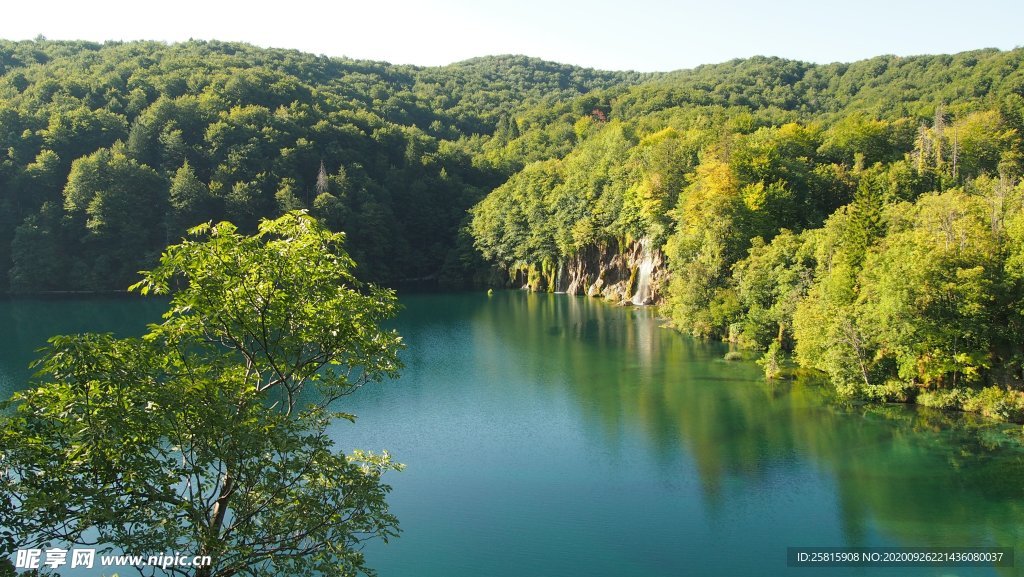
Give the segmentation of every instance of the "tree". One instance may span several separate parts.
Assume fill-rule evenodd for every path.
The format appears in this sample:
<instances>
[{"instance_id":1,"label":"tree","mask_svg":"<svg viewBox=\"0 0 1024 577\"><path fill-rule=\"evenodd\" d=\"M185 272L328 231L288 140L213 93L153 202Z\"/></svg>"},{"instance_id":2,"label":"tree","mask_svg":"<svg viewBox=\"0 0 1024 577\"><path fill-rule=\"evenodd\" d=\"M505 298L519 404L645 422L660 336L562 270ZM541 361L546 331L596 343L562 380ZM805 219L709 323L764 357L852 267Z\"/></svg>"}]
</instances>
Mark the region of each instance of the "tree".
<instances>
[{"instance_id":1,"label":"tree","mask_svg":"<svg viewBox=\"0 0 1024 577\"><path fill-rule=\"evenodd\" d=\"M826 372L841 394L852 395L860 388L873 384L876 380L874 361L877 346L874 333L865 329L856 301L859 290L858 279L864 256L864 245L857 236L858 225L855 207L851 205L837 210L826 222L823 228L808 232L808 242L813 243L816 268L813 283L805 297L796 302L792 319L796 358L800 365Z\"/></svg>"},{"instance_id":2,"label":"tree","mask_svg":"<svg viewBox=\"0 0 1024 577\"><path fill-rule=\"evenodd\" d=\"M736 286L737 295L744 310L743 318L739 326L741 333L736 336L742 346L749 346L764 350L776 342L780 350L792 348L792 335L793 315L798 302L806 296L815 268L813 234L796 235L785 228L767 245L759 238L755 238L748 257L733 265L733 280Z\"/></svg>"},{"instance_id":3,"label":"tree","mask_svg":"<svg viewBox=\"0 0 1024 577\"><path fill-rule=\"evenodd\" d=\"M884 206L882 197L869 180L862 178L855 193L854 200L850 207L850 218L847 243L847 256L850 260L851 266L858 268L862 264L868 249L883 235L885 225L882 214Z\"/></svg>"},{"instance_id":4,"label":"tree","mask_svg":"<svg viewBox=\"0 0 1024 577\"><path fill-rule=\"evenodd\" d=\"M1015 129L1008 127L997 111L982 111L969 114L957 121L953 126L957 138L959 174L969 178L985 173L994 176L1016 165L1019 160L1020 137ZM1009 166L1003 165L1006 160Z\"/></svg>"},{"instance_id":5,"label":"tree","mask_svg":"<svg viewBox=\"0 0 1024 577\"><path fill-rule=\"evenodd\" d=\"M665 250L673 276L669 286L669 305L672 317L678 327L697 336L709 336L723 334L730 314L715 314L724 307L714 307L718 290L726 286L730 267L739 260L741 248L752 235L746 234L743 225L747 212L741 194L739 183L729 164L717 152L702 159L683 194L677 207L669 214L677 220L676 232L666 241Z\"/></svg>"},{"instance_id":6,"label":"tree","mask_svg":"<svg viewBox=\"0 0 1024 577\"><path fill-rule=\"evenodd\" d=\"M212 557L213 565L193 571L168 567L167 574L203 577L242 575L370 575L359 547L366 538L396 536L397 520L387 509L382 473L400 468L387 455L357 452L347 455L335 451L326 428L335 417L355 418L335 411L333 402L364 384L396 375L401 337L378 326L397 311L392 291L361 284L350 274L354 264L342 247L343 234L330 232L300 211L262 221L256 236L241 236L230 222L196 227L190 239L167 249L159 263L133 290L170 296L169 311L141 339L92 334L54 337L39 363L41 384L9 400L0 427L0 488L14 508L0 508L0 526L14 535L17 547L94 543L131 552L191 551Z\"/></svg>"},{"instance_id":7,"label":"tree","mask_svg":"<svg viewBox=\"0 0 1024 577\"><path fill-rule=\"evenodd\" d=\"M168 214L170 234L175 236L186 230L189 225L202 221L203 217L212 212L212 199L208 187L198 179L193 169L186 160L176 171L171 181L169 192L170 214Z\"/></svg>"},{"instance_id":8,"label":"tree","mask_svg":"<svg viewBox=\"0 0 1024 577\"><path fill-rule=\"evenodd\" d=\"M865 262L858 303L870 332L878 337L882 356L891 357L897 365L900 378L926 384L944 384L954 386L980 381L991 364L992 340L997 331L993 329L996 311L994 306L1000 268L998 244L991 226L989 208L983 198L952 191L942 194L924 195L909 211L892 218L895 228Z\"/></svg>"},{"instance_id":9,"label":"tree","mask_svg":"<svg viewBox=\"0 0 1024 577\"><path fill-rule=\"evenodd\" d=\"M329 181L323 161L321 160L320 166L316 182L316 192L318 196L329 192ZM341 170L343 171L343 166ZM308 197L307 202L308 204Z\"/></svg>"},{"instance_id":10,"label":"tree","mask_svg":"<svg viewBox=\"0 0 1024 577\"><path fill-rule=\"evenodd\" d=\"M59 112L50 116L48 126L43 132L43 139L49 149L54 151L62 158L70 160L84 156L100 148L112 145L116 140L126 137L128 132L124 117L105 109L93 110L83 106L75 109Z\"/></svg>"},{"instance_id":11,"label":"tree","mask_svg":"<svg viewBox=\"0 0 1024 577\"><path fill-rule=\"evenodd\" d=\"M11 291L17 293L53 290L58 290L65 285L68 263L61 250L60 227L61 212L59 208L46 201L40 209L39 213L30 215L16 228L11 246L12 251L12 265L8 273Z\"/></svg>"},{"instance_id":12,"label":"tree","mask_svg":"<svg viewBox=\"0 0 1024 577\"><path fill-rule=\"evenodd\" d=\"M99 288L114 280L124 287L141 267L152 263L167 239L165 221L168 203L167 183L156 171L127 157L121 145L108 149L101 149L90 155L74 160L64 191L65 227L71 238L80 238L78 270L74 276L86 288Z\"/></svg>"}]
</instances>

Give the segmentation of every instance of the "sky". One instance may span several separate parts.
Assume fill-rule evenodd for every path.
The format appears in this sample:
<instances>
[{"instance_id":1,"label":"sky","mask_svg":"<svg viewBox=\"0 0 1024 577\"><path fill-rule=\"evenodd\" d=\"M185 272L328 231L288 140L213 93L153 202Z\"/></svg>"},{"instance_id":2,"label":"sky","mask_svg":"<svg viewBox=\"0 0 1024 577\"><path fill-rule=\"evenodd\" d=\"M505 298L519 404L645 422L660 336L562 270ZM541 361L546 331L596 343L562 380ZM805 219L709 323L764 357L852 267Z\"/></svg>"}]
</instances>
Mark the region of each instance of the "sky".
<instances>
[{"instance_id":1,"label":"sky","mask_svg":"<svg viewBox=\"0 0 1024 577\"><path fill-rule=\"evenodd\" d=\"M1017 0L862 0L838 2L827 0L618 0L517 0L498 2L483 0L325 0L249 1L185 0L155 3L136 0L4 0L0 13L0 39L21 40L44 36L50 39L185 41L191 38L247 42L260 46L297 49L318 54L428 66L442 65L479 56L499 54L522 54L559 62L608 70L667 71L759 55L775 56L820 63L854 61L884 54L908 55L950 53L989 47L1011 49L1024 44L1024 2Z\"/></svg>"}]
</instances>

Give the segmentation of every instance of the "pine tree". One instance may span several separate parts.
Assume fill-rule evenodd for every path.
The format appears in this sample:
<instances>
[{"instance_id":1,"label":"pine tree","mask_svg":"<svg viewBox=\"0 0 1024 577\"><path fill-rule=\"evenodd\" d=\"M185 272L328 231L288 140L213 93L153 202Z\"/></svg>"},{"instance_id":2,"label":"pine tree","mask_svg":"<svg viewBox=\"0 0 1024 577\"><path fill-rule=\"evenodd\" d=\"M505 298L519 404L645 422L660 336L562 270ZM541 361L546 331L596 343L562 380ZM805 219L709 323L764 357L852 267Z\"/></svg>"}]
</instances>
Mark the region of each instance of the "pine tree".
<instances>
[{"instance_id":1,"label":"pine tree","mask_svg":"<svg viewBox=\"0 0 1024 577\"><path fill-rule=\"evenodd\" d=\"M518 126L518 123L514 117L510 116L506 118L508 118L508 136L510 140L518 138L521 134Z\"/></svg>"},{"instance_id":2,"label":"pine tree","mask_svg":"<svg viewBox=\"0 0 1024 577\"><path fill-rule=\"evenodd\" d=\"M200 223L204 218L208 217L208 207L210 196L208 187L198 179L194 171L186 160L175 173L170 186L169 195L171 210L169 226L169 235L176 237L181 235L187 229Z\"/></svg>"},{"instance_id":3,"label":"pine tree","mask_svg":"<svg viewBox=\"0 0 1024 577\"><path fill-rule=\"evenodd\" d=\"M881 195L867 178L861 178L851 206L852 211L851 228L848 240L850 264L857 268L861 266L867 251L884 232L884 224L882 212L883 204Z\"/></svg>"}]
</instances>

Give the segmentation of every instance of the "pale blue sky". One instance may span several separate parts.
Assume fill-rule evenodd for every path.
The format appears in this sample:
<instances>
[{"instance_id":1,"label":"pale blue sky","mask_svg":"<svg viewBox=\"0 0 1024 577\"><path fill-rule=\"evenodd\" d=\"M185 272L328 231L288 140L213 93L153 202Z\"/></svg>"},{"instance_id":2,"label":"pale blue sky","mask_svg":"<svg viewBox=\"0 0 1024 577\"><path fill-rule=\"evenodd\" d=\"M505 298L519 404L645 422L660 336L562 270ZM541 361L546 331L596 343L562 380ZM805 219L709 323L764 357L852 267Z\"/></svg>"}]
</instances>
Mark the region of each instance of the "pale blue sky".
<instances>
[{"instance_id":1,"label":"pale blue sky","mask_svg":"<svg viewBox=\"0 0 1024 577\"><path fill-rule=\"evenodd\" d=\"M613 2L605 0L519 0L500 2L461 0L265 1L180 0L157 3L135 0L44 1L4 0L0 17L0 39L28 39L40 34L52 39L123 40L142 39L177 41L191 38L233 40L323 54L422 65L438 65L482 55L514 53L601 69L672 70L760 54L817 62L852 61L882 54L908 55L956 52L985 47L1008 49L1024 44L1024 2L1017 0L863 0L844 2L801 0L711 0L703 1L636 0Z\"/></svg>"}]
</instances>

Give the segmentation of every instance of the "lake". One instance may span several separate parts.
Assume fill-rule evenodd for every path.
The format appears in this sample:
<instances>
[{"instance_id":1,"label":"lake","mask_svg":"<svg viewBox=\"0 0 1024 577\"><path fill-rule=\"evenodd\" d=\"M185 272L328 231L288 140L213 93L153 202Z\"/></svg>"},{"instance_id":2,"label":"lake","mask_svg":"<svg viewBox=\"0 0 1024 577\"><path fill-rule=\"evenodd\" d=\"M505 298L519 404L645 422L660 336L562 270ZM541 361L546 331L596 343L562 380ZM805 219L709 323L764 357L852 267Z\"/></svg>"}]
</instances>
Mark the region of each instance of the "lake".
<instances>
[{"instance_id":1,"label":"lake","mask_svg":"<svg viewBox=\"0 0 1024 577\"><path fill-rule=\"evenodd\" d=\"M401 379L370 385L344 400L342 409L359 415L357 423L339 422L331 431L340 449L387 450L408 469L386 477L394 489L389 500L402 525L403 535L389 544L373 542L366 549L369 562L384 577L783 575L1022 575L1019 568L791 568L786 565L787 547L1013 547L1024 556L1024 454L1018 442L1021 428L899 406L855 407L830 404L826 389L813 382L765 382L756 363L723 361L726 345L696 341L661 327L651 309L614 307L590 298L512 292L402 296L404 309L394 324L407 342ZM52 334L88 330L138 334L163 311L164 304L150 299L0 300L0 395L23 387L34 352Z\"/></svg>"}]
</instances>

